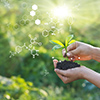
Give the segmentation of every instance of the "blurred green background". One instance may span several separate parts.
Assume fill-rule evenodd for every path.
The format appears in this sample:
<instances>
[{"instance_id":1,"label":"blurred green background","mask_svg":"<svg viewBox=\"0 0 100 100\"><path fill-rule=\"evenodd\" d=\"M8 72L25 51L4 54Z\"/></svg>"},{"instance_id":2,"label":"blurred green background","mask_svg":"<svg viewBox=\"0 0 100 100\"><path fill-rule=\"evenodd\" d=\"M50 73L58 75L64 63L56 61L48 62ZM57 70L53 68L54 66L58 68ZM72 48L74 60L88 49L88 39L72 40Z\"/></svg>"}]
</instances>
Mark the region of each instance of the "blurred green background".
<instances>
[{"instance_id":1,"label":"blurred green background","mask_svg":"<svg viewBox=\"0 0 100 100\"><path fill-rule=\"evenodd\" d=\"M83 80L78 80L74 82L68 84L64 84L57 76L54 71L52 60L52 56L59 60L65 60L62 56L62 52L61 50L53 51L52 50L53 45L49 43L49 40L53 39L57 39L63 42L66 36L70 34L74 34L76 40L84 42L90 44L94 46L100 47L100 0L45 0L0 0L0 76L0 100L100 100L100 89L95 86L87 81ZM52 13L51 10L56 7L64 5L64 4L68 6L68 8L72 10L73 18L72 31L69 30L70 25L68 24L69 18L63 19L58 22L58 18L54 18ZM35 58L32 57L31 52L24 47L21 52L16 54L10 58L8 57L12 54L10 54L10 51L15 52L17 46L21 46L22 47L26 42L26 46L29 47L30 43L30 39L29 34L31 35L34 40L35 36L37 38L36 42L42 42L41 46L34 44L31 46L39 50L39 56L35 56ZM98 72L100 72L100 63L93 60L89 61L75 61L82 65L86 66ZM38 7L39 8L35 11L36 15L32 17L29 12L32 11L32 5L34 5L35 3ZM41 20L41 24L36 26L35 21L37 19ZM43 36L45 30L47 30L49 35L47 37ZM52 27L50 27L55 25L57 27L52 29ZM52 35L53 31L55 35ZM48 23L48 25L45 24ZM36 51L33 52L36 53Z\"/></svg>"}]
</instances>

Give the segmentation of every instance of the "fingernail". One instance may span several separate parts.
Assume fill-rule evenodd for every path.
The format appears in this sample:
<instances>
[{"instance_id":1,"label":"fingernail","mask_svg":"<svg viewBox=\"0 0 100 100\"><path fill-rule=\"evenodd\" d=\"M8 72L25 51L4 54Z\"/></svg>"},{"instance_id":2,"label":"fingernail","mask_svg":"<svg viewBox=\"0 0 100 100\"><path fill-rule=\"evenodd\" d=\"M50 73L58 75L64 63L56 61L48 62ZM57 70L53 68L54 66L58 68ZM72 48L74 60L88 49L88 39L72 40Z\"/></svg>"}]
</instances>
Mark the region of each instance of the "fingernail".
<instances>
[{"instance_id":1,"label":"fingernail","mask_svg":"<svg viewBox=\"0 0 100 100\"><path fill-rule=\"evenodd\" d=\"M62 52L65 53L66 53L66 51Z\"/></svg>"},{"instance_id":2,"label":"fingernail","mask_svg":"<svg viewBox=\"0 0 100 100\"><path fill-rule=\"evenodd\" d=\"M73 58L69 58L71 59L72 62L73 60Z\"/></svg>"},{"instance_id":3,"label":"fingernail","mask_svg":"<svg viewBox=\"0 0 100 100\"><path fill-rule=\"evenodd\" d=\"M65 57L67 56L66 53L62 56Z\"/></svg>"},{"instance_id":4,"label":"fingernail","mask_svg":"<svg viewBox=\"0 0 100 100\"><path fill-rule=\"evenodd\" d=\"M67 53L69 50L67 46L67 48Z\"/></svg>"},{"instance_id":5,"label":"fingernail","mask_svg":"<svg viewBox=\"0 0 100 100\"><path fill-rule=\"evenodd\" d=\"M70 53L67 53L67 56L70 56Z\"/></svg>"},{"instance_id":6,"label":"fingernail","mask_svg":"<svg viewBox=\"0 0 100 100\"><path fill-rule=\"evenodd\" d=\"M56 72L56 69L53 70Z\"/></svg>"}]
</instances>

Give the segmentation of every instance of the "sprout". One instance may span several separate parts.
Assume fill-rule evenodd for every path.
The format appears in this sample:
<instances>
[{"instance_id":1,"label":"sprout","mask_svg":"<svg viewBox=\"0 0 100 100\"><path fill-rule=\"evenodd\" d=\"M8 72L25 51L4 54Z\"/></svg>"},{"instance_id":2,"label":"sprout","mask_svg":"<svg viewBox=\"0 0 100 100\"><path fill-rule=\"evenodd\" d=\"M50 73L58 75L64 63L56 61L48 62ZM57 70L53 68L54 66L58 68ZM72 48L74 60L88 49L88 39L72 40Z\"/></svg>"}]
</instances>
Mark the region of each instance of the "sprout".
<instances>
[{"instance_id":1,"label":"sprout","mask_svg":"<svg viewBox=\"0 0 100 100\"><path fill-rule=\"evenodd\" d=\"M67 52L66 48L71 44L75 42L76 41L71 38L75 37L73 35L69 35L66 39L64 43L61 42L57 40L50 40L51 43L56 44L52 49L53 50L60 49L60 48L64 49L65 47L66 52L67 54Z\"/></svg>"}]
</instances>

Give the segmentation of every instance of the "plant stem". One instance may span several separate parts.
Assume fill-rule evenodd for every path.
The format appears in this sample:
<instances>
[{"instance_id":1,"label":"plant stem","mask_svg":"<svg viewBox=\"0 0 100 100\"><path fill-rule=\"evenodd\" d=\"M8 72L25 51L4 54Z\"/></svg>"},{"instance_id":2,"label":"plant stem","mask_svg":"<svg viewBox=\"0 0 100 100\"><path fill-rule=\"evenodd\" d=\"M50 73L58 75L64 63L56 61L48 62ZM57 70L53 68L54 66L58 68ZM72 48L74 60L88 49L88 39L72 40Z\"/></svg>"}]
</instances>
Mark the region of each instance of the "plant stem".
<instances>
[{"instance_id":1,"label":"plant stem","mask_svg":"<svg viewBox=\"0 0 100 100\"><path fill-rule=\"evenodd\" d=\"M67 57L67 51L65 46L65 52L66 50L65 57Z\"/></svg>"}]
</instances>

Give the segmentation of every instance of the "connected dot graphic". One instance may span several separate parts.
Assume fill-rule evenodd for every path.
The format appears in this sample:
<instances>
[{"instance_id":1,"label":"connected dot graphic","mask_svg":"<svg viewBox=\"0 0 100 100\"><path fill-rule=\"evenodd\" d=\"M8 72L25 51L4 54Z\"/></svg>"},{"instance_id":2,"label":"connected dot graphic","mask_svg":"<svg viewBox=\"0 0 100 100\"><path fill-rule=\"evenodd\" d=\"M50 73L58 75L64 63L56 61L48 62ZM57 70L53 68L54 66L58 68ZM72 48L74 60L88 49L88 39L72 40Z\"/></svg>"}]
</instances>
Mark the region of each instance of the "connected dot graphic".
<instances>
[{"instance_id":1,"label":"connected dot graphic","mask_svg":"<svg viewBox=\"0 0 100 100\"><path fill-rule=\"evenodd\" d=\"M61 31L64 25L62 21L61 23L61 20L55 16L52 15L53 12L55 12L55 15L62 17L63 16L59 15L59 11L61 12L63 9L63 7L58 7L59 9L56 8L55 11L50 10L52 11L50 12L45 12L46 16L46 18L49 19L43 22L45 23L42 23L43 19L40 20L40 19L37 14L41 12L38 11L39 9L38 5L34 4L31 7L31 11L29 11L29 16L27 15L23 15L21 20L13 26L14 31L15 30L17 30L23 25L27 25L31 23L32 21L32 24L39 26L40 25L42 26L43 30L41 33L42 36L45 37L45 38L49 36L49 35L54 36L60 33L61 33ZM15 55L20 53L25 49L29 51L30 51L30 53L33 57L34 59L37 56L39 56L39 50L36 49L34 45L36 45L41 46L42 44L42 42L37 42L37 38L36 37L32 38L31 34L29 34L30 40L30 44L28 45L27 46L25 42L23 46L16 46L15 48L15 52L10 51L10 59L12 56L16 56ZM74 7L70 10L66 12L70 12L68 16L68 14L66 14L67 16L69 28L69 31L72 31L72 26L74 22L73 17L71 14L71 10L75 9L79 10L79 8L80 4L76 5L74 6L76 7ZM5 0L4 5L5 7L9 7L10 5L10 3ZM22 6L23 8L27 8L28 6L26 2L23 2ZM63 13L64 16L64 13L65 9L62 13ZM66 8L65 4L64 7ZM4 1L2 0L1 0L2 2ZM9 24L6 25L9 26ZM53 56L52 59L54 59ZM80 59L79 56L78 59ZM30 18L31 16L31 20Z\"/></svg>"},{"instance_id":2,"label":"connected dot graphic","mask_svg":"<svg viewBox=\"0 0 100 100\"><path fill-rule=\"evenodd\" d=\"M44 72L44 77L48 75L49 73L46 69Z\"/></svg>"},{"instance_id":3,"label":"connected dot graphic","mask_svg":"<svg viewBox=\"0 0 100 100\"><path fill-rule=\"evenodd\" d=\"M24 50L22 49L25 49L29 51L30 51L30 52L34 59L36 56L39 56L38 52L39 54L39 50L35 49L35 45L41 46L42 44L42 42L38 42L35 40L37 40L36 36L35 38L31 38L33 37L29 34L30 40L30 44L27 46L25 42L23 46L18 46L15 48L15 52L10 51L10 55L9 58L11 58L11 57L16 55L17 54L18 54Z\"/></svg>"},{"instance_id":4,"label":"connected dot graphic","mask_svg":"<svg viewBox=\"0 0 100 100\"><path fill-rule=\"evenodd\" d=\"M38 7L35 3L32 7L32 11L30 11L30 14L33 18L36 14L36 10L38 9ZM40 25L41 24L41 20L40 19L36 19L35 22L36 25Z\"/></svg>"},{"instance_id":5,"label":"connected dot graphic","mask_svg":"<svg viewBox=\"0 0 100 100\"><path fill-rule=\"evenodd\" d=\"M30 14L32 17L36 15L36 12L35 11L31 11Z\"/></svg>"},{"instance_id":6,"label":"connected dot graphic","mask_svg":"<svg viewBox=\"0 0 100 100\"><path fill-rule=\"evenodd\" d=\"M37 10L38 8L38 7L35 3L32 7L33 10Z\"/></svg>"},{"instance_id":7,"label":"connected dot graphic","mask_svg":"<svg viewBox=\"0 0 100 100\"><path fill-rule=\"evenodd\" d=\"M36 15L36 11L38 8L38 7L35 3L32 7L32 11L30 11L30 14L32 17Z\"/></svg>"},{"instance_id":8,"label":"connected dot graphic","mask_svg":"<svg viewBox=\"0 0 100 100\"><path fill-rule=\"evenodd\" d=\"M36 22L35 23L36 25L40 25L41 21L38 19L34 21Z\"/></svg>"},{"instance_id":9,"label":"connected dot graphic","mask_svg":"<svg viewBox=\"0 0 100 100\"><path fill-rule=\"evenodd\" d=\"M73 17L71 15L68 19L68 23L70 26L69 31L72 31L72 27L71 27L74 22Z\"/></svg>"},{"instance_id":10,"label":"connected dot graphic","mask_svg":"<svg viewBox=\"0 0 100 100\"><path fill-rule=\"evenodd\" d=\"M48 30L44 30L42 33L43 36L46 37L49 35L49 31Z\"/></svg>"},{"instance_id":11,"label":"connected dot graphic","mask_svg":"<svg viewBox=\"0 0 100 100\"><path fill-rule=\"evenodd\" d=\"M11 6L9 2L7 1L9 0L1 0L1 1L4 5L5 8L10 9L11 9Z\"/></svg>"}]
</instances>

